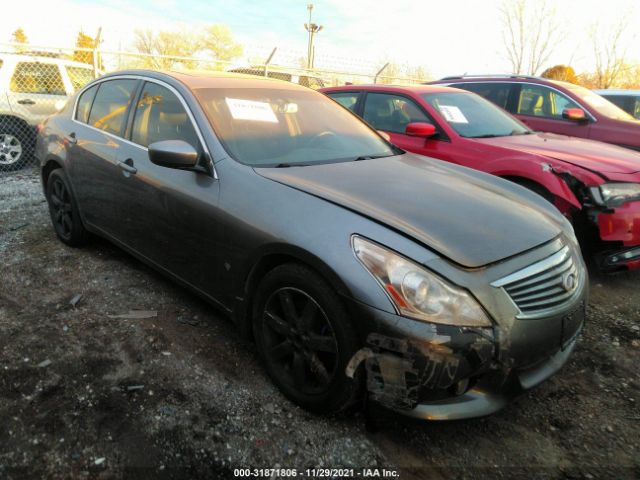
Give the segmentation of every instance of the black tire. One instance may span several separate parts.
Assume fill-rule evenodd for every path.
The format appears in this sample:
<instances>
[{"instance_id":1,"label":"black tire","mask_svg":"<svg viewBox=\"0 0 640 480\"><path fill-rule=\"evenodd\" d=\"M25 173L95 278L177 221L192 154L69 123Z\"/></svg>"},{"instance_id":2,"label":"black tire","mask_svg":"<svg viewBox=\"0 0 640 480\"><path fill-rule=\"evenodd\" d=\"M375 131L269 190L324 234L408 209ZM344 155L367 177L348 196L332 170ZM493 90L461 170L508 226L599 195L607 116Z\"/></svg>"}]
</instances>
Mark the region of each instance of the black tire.
<instances>
[{"instance_id":1,"label":"black tire","mask_svg":"<svg viewBox=\"0 0 640 480\"><path fill-rule=\"evenodd\" d=\"M35 143L35 135L31 127L13 120L5 118L0 118L0 171L12 171L20 169L33 159Z\"/></svg>"},{"instance_id":2,"label":"black tire","mask_svg":"<svg viewBox=\"0 0 640 480\"><path fill-rule=\"evenodd\" d=\"M353 327L339 296L316 272L302 265L290 263L275 268L264 277L257 290L253 321L254 334L258 349L269 375L285 396L305 409L317 413L334 413L345 409L356 401L362 387L361 375L357 374L353 379L346 376L345 369L349 361L358 348L358 341Z\"/></svg>"},{"instance_id":3,"label":"black tire","mask_svg":"<svg viewBox=\"0 0 640 480\"><path fill-rule=\"evenodd\" d=\"M53 226L57 236L64 243L73 247L78 247L83 245L89 240L89 232L85 229L78 211L77 204L70 188L69 183L63 170L61 169L56 169L51 172L47 181L46 197L48 202L50 215Z\"/></svg>"}]
</instances>

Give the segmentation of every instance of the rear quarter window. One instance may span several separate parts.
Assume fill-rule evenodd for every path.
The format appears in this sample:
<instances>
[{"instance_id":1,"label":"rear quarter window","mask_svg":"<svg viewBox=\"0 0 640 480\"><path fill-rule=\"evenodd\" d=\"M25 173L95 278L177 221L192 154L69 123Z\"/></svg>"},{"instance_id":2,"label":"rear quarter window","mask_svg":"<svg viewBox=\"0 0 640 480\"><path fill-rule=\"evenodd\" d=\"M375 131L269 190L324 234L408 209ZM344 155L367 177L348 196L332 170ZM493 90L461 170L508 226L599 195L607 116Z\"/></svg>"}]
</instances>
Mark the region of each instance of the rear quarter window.
<instances>
[{"instance_id":1,"label":"rear quarter window","mask_svg":"<svg viewBox=\"0 0 640 480\"><path fill-rule=\"evenodd\" d=\"M90 109L98 89L97 85L88 89L81 94L78 100L75 117L75 119L83 123L87 123L89 117Z\"/></svg>"}]
</instances>

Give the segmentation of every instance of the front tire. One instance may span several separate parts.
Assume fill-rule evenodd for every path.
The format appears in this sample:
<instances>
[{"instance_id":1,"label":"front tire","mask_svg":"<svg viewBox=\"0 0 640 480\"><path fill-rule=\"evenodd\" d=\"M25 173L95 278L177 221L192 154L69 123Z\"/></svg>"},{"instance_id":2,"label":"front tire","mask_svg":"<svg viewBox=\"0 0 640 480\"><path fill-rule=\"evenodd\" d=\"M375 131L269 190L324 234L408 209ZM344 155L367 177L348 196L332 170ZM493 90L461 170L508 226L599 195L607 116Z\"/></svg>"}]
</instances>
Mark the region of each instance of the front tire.
<instances>
[{"instance_id":1,"label":"front tire","mask_svg":"<svg viewBox=\"0 0 640 480\"><path fill-rule=\"evenodd\" d=\"M47 181L46 197L48 203L51 220L56 234L61 241L69 246L76 247L84 245L88 241L89 234L82 223L75 199L70 189L68 180L62 169L55 169L50 175Z\"/></svg>"},{"instance_id":2,"label":"front tire","mask_svg":"<svg viewBox=\"0 0 640 480\"><path fill-rule=\"evenodd\" d=\"M317 413L333 413L343 410L355 402L361 387L361 376L357 374L353 380L345 375L345 368L358 347L356 334L339 296L316 272L302 265L290 263L277 267L265 276L258 288L253 320L254 333L259 352L271 379L289 399L308 410Z\"/></svg>"}]
</instances>

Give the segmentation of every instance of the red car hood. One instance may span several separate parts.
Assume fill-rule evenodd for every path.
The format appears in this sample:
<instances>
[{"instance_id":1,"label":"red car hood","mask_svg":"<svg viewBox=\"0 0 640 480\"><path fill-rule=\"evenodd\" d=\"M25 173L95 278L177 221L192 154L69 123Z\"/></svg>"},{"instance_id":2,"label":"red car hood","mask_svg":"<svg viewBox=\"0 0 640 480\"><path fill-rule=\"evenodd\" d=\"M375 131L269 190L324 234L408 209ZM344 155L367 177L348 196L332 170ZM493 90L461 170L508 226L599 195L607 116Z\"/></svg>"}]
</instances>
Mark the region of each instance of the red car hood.
<instances>
[{"instance_id":1,"label":"red car hood","mask_svg":"<svg viewBox=\"0 0 640 480\"><path fill-rule=\"evenodd\" d=\"M514 149L548 157L567 162L572 164L595 172L632 174L640 171L640 152L635 152L629 149L601 142L573 137L548 133L537 133L528 135L519 135L480 139L478 141L496 146Z\"/></svg>"}]
</instances>

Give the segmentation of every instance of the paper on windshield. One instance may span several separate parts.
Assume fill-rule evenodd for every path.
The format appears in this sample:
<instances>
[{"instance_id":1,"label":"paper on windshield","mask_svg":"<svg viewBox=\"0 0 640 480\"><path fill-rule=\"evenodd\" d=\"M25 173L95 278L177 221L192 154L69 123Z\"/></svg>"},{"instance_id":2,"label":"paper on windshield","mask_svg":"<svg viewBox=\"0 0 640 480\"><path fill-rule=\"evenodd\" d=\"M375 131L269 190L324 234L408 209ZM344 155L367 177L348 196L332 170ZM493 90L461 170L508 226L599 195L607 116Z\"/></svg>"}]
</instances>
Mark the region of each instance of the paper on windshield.
<instances>
[{"instance_id":1,"label":"paper on windshield","mask_svg":"<svg viewBox=\"0 0 640 480\"><path fill-rule=\"evenodd\" d=\"M277 118L270 104L266 102L262 102L240 99L226 98L225 100L233 118L237 120L245 120L278 123Z\"/></svg>"},{"instance_id":2,"label":"paper on windshield","mask_svg":"<svg viewBox=\"0 0 640 480\"><path fill-rule=\"evenodd\" d=\"M443 116L448 122L455 123L465 123L465 124L469 123L468 121L460 109L456 106L452 106L440 105L439 109Z\"/></svg>"}]
</instances>

